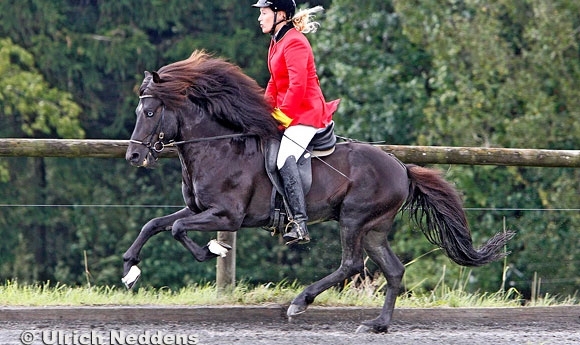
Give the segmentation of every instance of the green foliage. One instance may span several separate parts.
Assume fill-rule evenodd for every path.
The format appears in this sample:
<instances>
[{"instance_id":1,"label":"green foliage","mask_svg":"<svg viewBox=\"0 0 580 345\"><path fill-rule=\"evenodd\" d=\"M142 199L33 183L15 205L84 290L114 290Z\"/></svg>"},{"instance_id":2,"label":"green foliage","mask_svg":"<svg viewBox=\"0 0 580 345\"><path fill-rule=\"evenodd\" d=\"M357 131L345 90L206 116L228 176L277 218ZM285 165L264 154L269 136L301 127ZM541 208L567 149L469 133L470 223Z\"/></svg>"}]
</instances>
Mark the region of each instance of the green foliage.
<instances>
[{"instance_id":1,"label":"green foliage","mask_svg":"<svg viewBox=\"0 0 580 345\"><path fill-rule=\"evenodd\" d=\"M98 3L33 0L0 4L0 36L7 35L29 50L35 58L33 63L52 84L71 93L82 109L80 121L88 137L127 139L133 126L133 109L136 104L135 89L140 84L144 70L154 70L165 64L187 57L194 49L203 49L236 62L264 86L267 79L266 57L269 37L261 33L257 24L258 10L234 0L217 2L145 1L136 6L134 1L106 1ZM131 168L125 162L113 160L15 159L9 161L0 189L10 204L65 205L103 205L96 207L76 206L54 207L2 207L0 224L7 237L2 244L1 276L7 278L18 277L23 281L56 280L76 285L85 282L84 256L86 252L91 281L97 284L118 284L122 266L121 255L135 238L141 226L151 218L176 211L183 204L180 193L180 170L178 161L164 161L158 170L148 171ZM259 283L303 276L311 271L319 278L337 266L337 235L329 235L332 251L321 245L321 255L309 256L310 248L289 249L262 229L239 232L238 257L249 257L238 263L238 273ZM150 241L143 251L143 282L152 286L170 286L176 288L184 284L215 279L215 265L199 264L167 233L162 233ZM207 242L213 234L190 233L191 238L200 243ZM149 205L170 205L159 208L115 207L111 205ZM280 265L280 269L256 270L256 267L268 267L273 262ZM9 136L22 135L3 126Z\"/></svg>"},{"instance_id":2,"label":"green foliage","mask_svg":"<svg viewBox=\"0 0 580 345\"><path fill-rule=\"evenodd\" d=\"M400 16L394 10L390 1L359 1L335 0L326 15L319 31L311 36L323 89L328 98L342 98L341 104L335 117L338 133L363 140L378 141L385 140L389 143L411 143L415 135L414 128L420 125L422 116L421 111L427 99L423 77L424 69L428 67L428 56L402 34Z\"/></svg>"},{"instance_id":3,"label":"green foliage","mask_svg":"<svg viewBox=\"0 0 580 345\"><path fill-rule=\"evenodd\" d=\"M428 81L433 94L424 110L428 126L419 139L420 144L439 144L465 146L493 146L568 149L578 148L580 127L577 120L580 98L580 70L578 64L569 62L578 59L578 5L568 1L553 2L544 0L496 1L475 0L467 1L448 0L425 3L414 1L397 1L397 9L404 17L405 31L414 42L424 47L433 59Z\"/></svg>"},{"instance_id":4,"label":"green foliage","mask_svg":"<svg viewBox=\"0 0 580 345\"><path fill-rule=\"evenodd\" d=\"M338 134L359 139L402 144L577 149L580 145L579 111L580 107L580 4L572 1L524 0L346 1L310 1L310 6L321 4L328 10L318 18L320 31L307 35L314 48L321 84L328 99L343 99L335 117ZM187 57L194 49L203 49L237 63L263 86L267 80L266 56L269 37L258 30L256 9L240 1L115 0L99 1L45 0L0 1L0 137L128 138L134 124L135 93L144 72ZM85 264L89 267L91 282L98 285L120 284L121 256L147 220L176 211L183 205L180 193L180 169L178 160L163 160L157 170L134 169L121 160L90 159L14 158L0 160L0 193L4 200L0 210L0 278L19 278L21 282L60 281L72 286L86 283ZM497 291L504 283L530 297L533 276L541 280L540 293L572 295L580 284L578 202L580 173L579 169L476 166L443 166L447 177L463 194L476 247L504 227L519 233L506 249L513 252L506 261L471 270L464 286L465 291ZM261 229L244 229L238 233L238 278L251 282L294 281L307 284L333 271L340 263L340 241L335 223L312 226L313 243L290 249ZM426 241L403 215L397 219L391 239L393 249L408 266L404 288L415 296L449 285L464 272ZM197 263L167 232L154 237L143 250L143 276L140 284L177 289L186 285L213 281L215 265ZM191 232L190 237L203 244L216 235ZM368 277L375 277L376 267L369 262ZM58 207L31 207L14 205L69 205Z\"/></svg>"},{"instance_id":5,"label":"green foliage","mask_svg":"<svg viewBox=\"0 0 580 345\"><path fill-rule=\"evenodd\" d=\"M579 145L579 60L578 4L568 1L487 1L483 0L461 1L450 0L433 2L395 1L395 9L401 14L404 33L412 42L424 48L431 61L427 79L430 97L423 110L426 125L418 130L417 143L423 145L441 145L577 149ZM544 279L544 288L559 294L574 294L578 285L574 278L580 273L572 267L578 253L567 244L579 241L576 229L579 215L570 210L577 209L579 190L577 169L541 169L506 167L475 167L457 166L447 168L448 176L465 194L466 207L489 209L469 215L476 240L498 231L504 218L508 226L519 233L508 249L515 251L509 258L512 270L508 271L512 285L528 293L534 272ZM477 280L479 286L490 290L489 267L478 269L485 278ZM564 210L551 212L533 211L521 212L516 209L543 210ZM488 211L495 208L515 209L513 211Z\"/></svg>"},{"instance_id":6,"label":"green foliage","mask_svg":"<svg viewBox=\"0 0 580 345\"><path fill-rule=\"evenodd\" d=\"M82 138L84 134L78 119L81 109L73 100L71 94L50 87L43 77L35 68L33 56L28 52L15 44L9 39L0 39L0 84L0 109L3 122L8 125L0 129L5 135L12 131L12 135L19 133L26 136L34 136L55 134L60 137L65 138L77 137Z\"/></svg>"}]
</instances>

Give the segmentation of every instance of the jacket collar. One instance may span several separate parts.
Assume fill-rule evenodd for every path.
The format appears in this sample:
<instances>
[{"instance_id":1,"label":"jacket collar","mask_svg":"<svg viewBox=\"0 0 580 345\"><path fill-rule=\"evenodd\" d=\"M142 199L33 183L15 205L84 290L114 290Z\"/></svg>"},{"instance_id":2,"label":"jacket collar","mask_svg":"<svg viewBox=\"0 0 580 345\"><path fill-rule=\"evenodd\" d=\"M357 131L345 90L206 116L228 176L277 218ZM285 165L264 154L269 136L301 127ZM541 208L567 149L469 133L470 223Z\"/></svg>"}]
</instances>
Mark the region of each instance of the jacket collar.
<instances>
[{"instance_id":1,"label":"jacket collar","mask_svg":"<svg viewBox=\"0 0 580 345\"><path fill-rule=\"evenodd\" d=\"M293 28L293 25L289 23L289 24L284 25L278 32L275 36L274 39L275 42L279 42L285 35L289 30Z\"/></svg>"}]
</instances>

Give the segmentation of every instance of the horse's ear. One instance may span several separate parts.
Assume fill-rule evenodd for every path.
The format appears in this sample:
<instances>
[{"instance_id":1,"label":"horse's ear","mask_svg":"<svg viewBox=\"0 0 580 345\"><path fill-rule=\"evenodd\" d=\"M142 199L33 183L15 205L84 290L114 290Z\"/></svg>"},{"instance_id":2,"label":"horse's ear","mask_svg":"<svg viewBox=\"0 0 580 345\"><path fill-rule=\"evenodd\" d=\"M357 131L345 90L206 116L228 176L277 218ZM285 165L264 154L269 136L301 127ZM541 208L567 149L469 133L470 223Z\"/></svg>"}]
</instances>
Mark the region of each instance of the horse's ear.
<instances>
[{"instance_id":1,"label":"horse's ear","mask_svg":"<svg viewBox=\"0 0 580 345\"><path fill-rule=\"evenodd\" d=\"M158 73L154 71L154 72L151 73L153 78L153 82L156 83L161 83L162 81L162 80Z\"/></svg>"}]
</instances>

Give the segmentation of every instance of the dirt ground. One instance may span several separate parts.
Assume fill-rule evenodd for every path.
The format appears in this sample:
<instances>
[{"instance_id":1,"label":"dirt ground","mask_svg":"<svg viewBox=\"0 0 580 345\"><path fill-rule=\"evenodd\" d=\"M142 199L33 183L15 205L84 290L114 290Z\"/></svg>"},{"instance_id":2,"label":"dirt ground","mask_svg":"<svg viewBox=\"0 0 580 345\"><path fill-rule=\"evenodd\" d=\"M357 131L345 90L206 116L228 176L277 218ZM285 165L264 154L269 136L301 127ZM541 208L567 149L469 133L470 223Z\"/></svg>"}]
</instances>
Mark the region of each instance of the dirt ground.
<instances>
[{"instance_id":1,"label":"dirt ground","mask_svg":"<svg viewBox=\"0 0 580 345\"><path fill-rule=\"evenodd\" d=\"M277 344L281 345L314 344L332 345L337 344L453 344L486 345L509 344L580 344L580 307L521 308L479 309L449 308L417 309L396 309L393 322L387 334L355 333L360 321L378 316L378 308L336 308L312 307L304 314L288 322L282 306L233 307L89 307L73 308L57 307L35 308L0 308L0 344L6 345L19 344L98 344L102 345L123 344Z\"/></svg>"}]
</instances>

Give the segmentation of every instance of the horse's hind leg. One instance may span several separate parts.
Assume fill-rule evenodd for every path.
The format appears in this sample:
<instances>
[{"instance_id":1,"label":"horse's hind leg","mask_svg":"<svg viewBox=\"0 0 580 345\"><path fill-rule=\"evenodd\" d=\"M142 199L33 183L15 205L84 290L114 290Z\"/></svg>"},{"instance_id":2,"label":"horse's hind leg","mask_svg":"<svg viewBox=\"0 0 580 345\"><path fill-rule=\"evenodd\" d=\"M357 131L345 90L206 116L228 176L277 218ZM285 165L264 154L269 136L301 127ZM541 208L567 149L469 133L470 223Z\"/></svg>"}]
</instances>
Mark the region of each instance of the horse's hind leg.
<instances>
[{"instance_id":1,"label":"horse's hind leg","mask_svg":"<svg viewBox=\"0 0 580 345\"><path fill-rule=\"evenodd\" d=\"M350 225L341 224L341 232L342 258L340 267L334 272L309 286L293 300L286 314L290 317L303 313L319 294L331 287L340 283L357 273L362 272L364 266L362 244L362 239L363 233L361 228L352 224Z\"/></svg>"},{"instance_id":2,"label":"horse's hind leg","mask_svg":"<svg viewBox=\"0 0 580 345\"><path fill-rule=\"evenodd\" d=\"M405 270L404 266L391 249L387 240L388 231L380 231L370 231L363 240L365 250L371 259L379 266L387 281L387 287L385 301L380 316L372 320L363 321L357 332L371 331L376 332L386 332L391 321L397 296L399 291L403 275Z\"/></svg>"}]
</instances>

